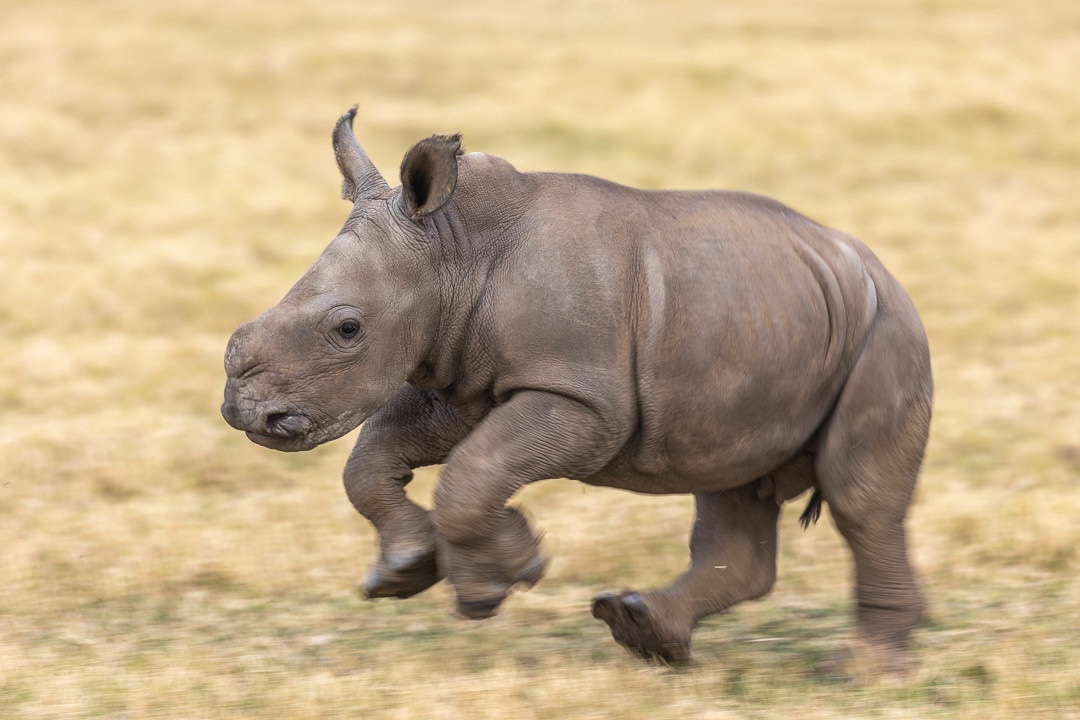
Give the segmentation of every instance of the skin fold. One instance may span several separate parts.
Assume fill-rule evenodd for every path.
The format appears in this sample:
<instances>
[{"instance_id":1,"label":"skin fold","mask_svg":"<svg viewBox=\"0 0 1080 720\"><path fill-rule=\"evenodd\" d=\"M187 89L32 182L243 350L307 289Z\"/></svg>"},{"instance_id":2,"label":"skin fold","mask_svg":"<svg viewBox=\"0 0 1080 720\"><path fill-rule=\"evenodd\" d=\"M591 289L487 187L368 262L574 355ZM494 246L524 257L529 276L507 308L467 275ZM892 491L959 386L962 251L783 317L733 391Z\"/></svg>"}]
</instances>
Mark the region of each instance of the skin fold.
<instances>
[{"instance_id":1,"label":"skin fold","mask_svg":"<svg viewBox=\"0 0 1080 720\"><path fill-rule=\"evenodd\" d=\"M854 556L857 623L861 637L888 669L910 665L909 636L923 616L923 602L908 556L904 526L928 436L933 392L927 337L909 296L862 243L762 196L728 191L641 191L583 175L518 172L506 161L479 153L462 155L459 136L433 136L418 143L402 159L400 187L392 189L367 158L352 132L355 107L339 119L332 139L351 213L337 237L278 304L236 330L227 347L224 418L258 444L284 451L307 450L365 424L343 474L349 499L380 533L380 553L361 584L367 597L410 597L446 577L454 588L458 613L471 619L491 616L514 585L537 583L547 566L537 538L522 514L505 503L525 484L558 476L647 494L691 493L697 500L689 568L665 588L600 595L592 605L618 642L640 657L678 663L689 659L691 631L701 619L769 591L775 578L779 505L812 487L812 509L824 501ZM444 463L431 512L417 506L403 492L415 468Z\"/></svg>"}]
</instances>

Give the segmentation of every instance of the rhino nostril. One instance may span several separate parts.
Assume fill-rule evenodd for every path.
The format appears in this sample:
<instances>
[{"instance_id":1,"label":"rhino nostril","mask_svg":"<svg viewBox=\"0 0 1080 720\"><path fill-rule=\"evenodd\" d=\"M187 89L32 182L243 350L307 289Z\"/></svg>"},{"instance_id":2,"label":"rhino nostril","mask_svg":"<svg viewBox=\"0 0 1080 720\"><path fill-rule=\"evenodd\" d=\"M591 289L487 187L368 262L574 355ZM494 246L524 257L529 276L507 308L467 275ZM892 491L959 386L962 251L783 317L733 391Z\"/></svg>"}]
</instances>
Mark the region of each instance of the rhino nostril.
<instances>
[{"instance_id":1,"label":"rhino nostril","mask_svg":"<svg viewBox=\"0 0 1080 720\"><path fill-rule=\"evenodd\" d=\"M274 413L267 416L266 421L267 433L273 436L282 437L290 437L305 434L311 429L311 421L304 416L286 413Z\"/></svg>"}]
</instances>

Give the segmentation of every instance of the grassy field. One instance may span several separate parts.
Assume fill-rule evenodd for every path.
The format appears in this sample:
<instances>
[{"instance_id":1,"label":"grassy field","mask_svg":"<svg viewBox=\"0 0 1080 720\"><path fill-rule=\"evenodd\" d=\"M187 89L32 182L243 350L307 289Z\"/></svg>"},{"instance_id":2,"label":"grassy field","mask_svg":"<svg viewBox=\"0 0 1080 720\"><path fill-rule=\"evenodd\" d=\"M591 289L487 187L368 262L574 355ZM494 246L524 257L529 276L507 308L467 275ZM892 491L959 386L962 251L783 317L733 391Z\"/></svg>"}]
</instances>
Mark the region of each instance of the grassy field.
<instances>
[{"instance_id":1,"label":"grassy field","mask_svg":"<svg viewBox=\"0 0 1080 720\"><path fill-rule=\"evenodd\" d=\"M1080 718L1080 91L1080 5L1073 0L731 0L547 0L442 2L193 0L183 2L0 0L0 716L6 718ZM443 586L408 602L364 603L352 589L373 553L373 533L347 502L339 481L348 439L303 455L280 455L252 445L220 420L221 358L230 330L275 302L336 232L346 213L329 144L331 124L353 101L361 104L356 133L390 180L410 143L434 132L462 131L467 148L504 156L521 168L582 171L645 187L730 187L767 193L868 241L910 291L931 334L938 394L930 451L911 522L915 556L932 603L933 622L915 636L922 666L911 682L844 685L815 675L814 666L851 638L850 561L829 521L803 534L790 507L783 520L779 581L771 597L706 622L695 636L696 663L682 671L639 665L588 614L588 600L599 590L664 583L685 564L689 498L645 498L556 480L527 489L520 498L546 536L553 564L547 580L483 624L453 620ZM417 497L430 498L434 469L414 482Z\"/></svg>"}]
</instances>

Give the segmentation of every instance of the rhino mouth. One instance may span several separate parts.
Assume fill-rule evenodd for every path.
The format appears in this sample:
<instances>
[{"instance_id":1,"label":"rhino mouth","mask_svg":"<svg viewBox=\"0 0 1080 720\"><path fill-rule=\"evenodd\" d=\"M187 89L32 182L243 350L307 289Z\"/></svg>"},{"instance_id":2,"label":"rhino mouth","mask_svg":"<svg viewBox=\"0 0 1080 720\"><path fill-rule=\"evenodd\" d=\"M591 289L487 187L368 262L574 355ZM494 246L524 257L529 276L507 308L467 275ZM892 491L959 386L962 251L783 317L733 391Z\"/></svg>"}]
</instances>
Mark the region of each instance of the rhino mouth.
<instances>
[{"instance_id":1,"label":"rhino mouth","mask_svg":"<svg viewBox=\"0 0 1080 720\"><path fill-rule=\"evenodd\" d=\"M221 408L221 414L228 424L234 428L243 431L250 441L262 446L283 451L296 451L310 449L319 444L316 437L317 423L306 415L295 411L280 411L263 414L257 411L253 403L247 406L227 394L226 399Z\"/></svg>"},{"instance_id":2,"label":"rhino mouth","mask_svg":"<svg viewBox=\"0 0 1080 720\"><path fill-rule=\"evenodd\" d=\"M265 406L227 392L225 401L221 407L221 414L230 426L243 432L250 441L258 445L283 452L296 452L309 450L342 436L359 425L364 417L350 410L330 420L304 412L293 406Z\"/></svg>"},{"instance_id":3,"label":"rhino mouth","mask_svg":"<svg viewBox=\"0 0 1080 720\"><path fill-rule=\"evenodd\" d=\"M248 430L244 433L250 441L256 444L267 448L285 452L298 452L312 449L320 444L310 433L292 436L286 436L272 435Z\"/></svg>"},{"instance_id":4,"label":"rhino mouth","mask_svg":"<svg viewBox=\"0 0 1080 720\"><path fill-rule=\"evenodd\" d=\"M303 414L282 412L269 414L266 418L265 424L266 430L265 435L277 438L288 439L306 435L315 427L313 421Z\"/></svg>"},{"instance_id":5,"label":"rhino mouth","mask_svg":"<svg viewBox=\"0 0 1080 720\"><path fill-rule=\"evenodd\" d=\"M285 452L297 452L310 450L344 435L360 423L318 423L307 416L292 414L274 415L270 414L265 424L260 423L253 428L249 427L240 428L251 442L267 448Z\"/></svg>"},{"instance_id":6,"label":"rhino mouth","mask_svg":"<svg viewBox=\"0 0 1080 720\"><path fill-rule=\"evenodd\" d=\"M264 420L251 427L241 427L250 441L262 446L283 451L296 451L309 449L319 444L313 436L316 425L313 420L305 415L294 412L274 412L266 415Z\"/></svg>"}]
</instances>

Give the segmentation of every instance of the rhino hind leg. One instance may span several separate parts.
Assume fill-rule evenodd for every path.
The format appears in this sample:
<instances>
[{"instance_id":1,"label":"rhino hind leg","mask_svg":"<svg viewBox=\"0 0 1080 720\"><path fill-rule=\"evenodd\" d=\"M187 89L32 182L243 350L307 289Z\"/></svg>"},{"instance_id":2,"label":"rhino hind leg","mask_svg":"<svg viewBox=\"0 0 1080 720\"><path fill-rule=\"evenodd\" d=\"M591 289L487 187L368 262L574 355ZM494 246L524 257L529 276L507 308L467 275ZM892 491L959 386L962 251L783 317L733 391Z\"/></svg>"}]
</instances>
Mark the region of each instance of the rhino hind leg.
<instances>
[{"instance_id":1,"label":"rhino hind leg","mask_svg":"<svg viewBox=\"0 0 1080 720\"><path fill-rule=\"evenodd\" d=\"M778 504L772 496L761 497L755 482L730 491L695 495L696 515L691 538L691 566L668 587L642 592L605 593L595 598L592 607L593 616L607 623L615 640L637 657L674 664L689 661L691 633L701 619L741 602L761 597L770 591L775 580L776 566Z\"/></svg>"},{"instance_id":2,"label":"rhino hind leg","mask_svg":"<svg viewBox=\"0 0 1080 720\"><path fill-rule=\"evenodd\" d=\"M908 554L905 519L912 498L928 435L932 392L928 357L923 343L906 326L887 316L878 318L879 323L844 388L831 418L826 423L815 462L819 487L839 531L849 545L854 558L856 615L860 643L870 650L869 662L885 673L902 673L914 666L909 647L909 634L924 621L925 605Z\"/></svg>"},{"instance_id":3,"label":"rhino hind leg","mask_svg":"<svg viewBox=\"0 0 1080 720\"><path fill-rule=\"evenodd\" d=\"M638 658L650 661L658 661L665 664L681 664L690 660L690 631L682 627L685 632L671 631L661 626L653 612L638 593L631 591L624 591L619 593L608 592L595 597L592 603L592 616L607 623L616 642Z\"/></svg>"}]
</instances>

